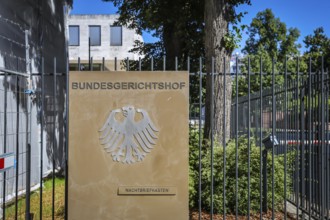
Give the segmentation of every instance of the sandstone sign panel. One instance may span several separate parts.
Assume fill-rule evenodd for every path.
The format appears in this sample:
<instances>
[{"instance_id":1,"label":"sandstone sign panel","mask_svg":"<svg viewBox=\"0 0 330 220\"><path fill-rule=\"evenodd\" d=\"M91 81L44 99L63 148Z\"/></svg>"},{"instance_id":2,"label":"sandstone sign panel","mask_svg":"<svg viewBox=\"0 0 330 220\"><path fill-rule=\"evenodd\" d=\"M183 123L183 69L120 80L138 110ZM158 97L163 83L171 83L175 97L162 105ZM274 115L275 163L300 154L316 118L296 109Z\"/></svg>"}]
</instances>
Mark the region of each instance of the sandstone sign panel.
<instances>
[{"instance_id":1,"label":"sandstone sign panel","mask_svg":"<svg viewBox=\"0 0 330 220\"><path fill-rule=\"evenodd\" d=\"M188 219L188 126L189 80L188 72L70 72L69 91L69 202L69 219L121 219L125 220L134 219Z\"/></svg>"}]
</instances>

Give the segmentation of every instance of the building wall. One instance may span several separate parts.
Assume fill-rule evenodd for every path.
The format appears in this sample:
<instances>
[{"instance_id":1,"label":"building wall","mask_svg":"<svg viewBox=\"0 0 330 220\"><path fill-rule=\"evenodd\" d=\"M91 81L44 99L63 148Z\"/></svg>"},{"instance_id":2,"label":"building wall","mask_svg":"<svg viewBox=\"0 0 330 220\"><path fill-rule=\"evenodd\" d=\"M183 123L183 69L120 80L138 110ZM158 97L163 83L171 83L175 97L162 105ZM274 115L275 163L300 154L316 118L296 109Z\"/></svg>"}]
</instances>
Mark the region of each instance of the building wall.
<instances>
[{"instance_id":1,"label":"building wall","mask_svg":"<svg viewBox=\"0 0 330 220\"><path fill-rule=\"evenodd\" d=\"M65 8L66 2L63 0L0 0L0 68L25 73L31 70L32 73L40 73L42 68L42 56L44 59L44 71L47 73L52 73L54 69L54 57L56 57L56 66L57 72L65 73L67 67L66 26L65 22L66 18ZM39 112L38 107L41 103L23 94L23 91L28 88L35 90L37 95L40 95L41 77L33 77L32 84L28 84L28 80L21 76L18 85L17 80L16 75L10 75L6 78L2 76L0 78L0 103L4 103L4 90L7 90L8 107L7 122L7 153L12 152L16 154L16 146L19 146L20 161L15 169L19 169L19 191L25 189L26 179L25 181L26 139L25 129L27 119L30 126L31 135L28 141L31 145L31 152L32 156L31 167L31 186L37 186L40 180L40 166L43 166L44 170L43 177L52 170L52 162L53 148L56 149L56 167L63 167L64 157L64 123L63 116L65 113L65 80L59 80L57 87L58 112L54 120L54 115L51 111L46 111L43 119L51 121L55 120L57 124L56 129L56 142L54 148L51 138L53 133L52 124L46 124L43 128L40 127ZM6 198L11 199L15 191L15 172L13 168L12 170L7 172L6 191ZM20 119L20 127L19 142L17 143L13 135L16 131L16 109L17 103L19 103ZM31 68L26 69L25 29L28 31L29 56L31 59ZM4 122L3 117L1 117L0 124L1 129L0 134L0 155L4 152L3 142L4 140L4 132L3 134ZM52 80L46 80L45 90L47 101L53 93ZM40 146L40 134L41 128L44 132L44 145ZM41 150L43 153L43 164L40 164L40 160ZM17 85L21 95L17 95L16 91ZM0 192L2 192L3 183L0 183ZM0 112L4 112L4 108L1 104ZM0 176L0 182L4 180ZM29 112L31 117L25 113ZM31 101L32 107L29 106Z\"/></svg>"},{"instance_id":2,"label":"building wall","mask_svg":"<svg viewBox=\"0 0 330 220\"><path fill-rule=\"evenodd\" d=\"M69 55L70 63L73 63L77 61L79 56L82 61L88 61L89 53L89 25L101 25L101 46L91 46L91 56L95 62L100 61L104 58L113 60L116 56L118 60L122 60L127 58L136 60L139 56L132 53L127 52L132 49L136 40L143 41L142 36L135 33L135 31L122 26L122 46L110 46L110 27L117 20L119 15L70 15L68 21L68 25L78 25L80 30L80 41L79 46L69 46Z\"/></svg>"},{"instance_id":3,"label":"building wall","mask_svg":"<svg viewBox=\"0 0 330 220\"><path fill-rule=\"evenodd\" d=\"M28 30L28 42L30 46L29 50L32 64L32 71L36 72L41 70L41 57L45 57L45 71L48 72L53 70L53 57L56 57L59 68L58 71L62 72L66 72L66 57L67 51L66 47L65 22L64 24L65 16L63 5L66 2L63 0L0 0L0 35L1 35L25 45L25 34L21 31ZM25 58L25 48L16 45L16 44L4 39L0 37L0 67L5 66L10 69L17 69L17 62L13 57ZM19 68L21 71L25 70L25 63L21 62ZM5 56L7 60L5 65L4 62ZM10 20L7 22L4 20L6 19ZM14 22L18 25L12 23Z\"/></svg>"}]
</instances>

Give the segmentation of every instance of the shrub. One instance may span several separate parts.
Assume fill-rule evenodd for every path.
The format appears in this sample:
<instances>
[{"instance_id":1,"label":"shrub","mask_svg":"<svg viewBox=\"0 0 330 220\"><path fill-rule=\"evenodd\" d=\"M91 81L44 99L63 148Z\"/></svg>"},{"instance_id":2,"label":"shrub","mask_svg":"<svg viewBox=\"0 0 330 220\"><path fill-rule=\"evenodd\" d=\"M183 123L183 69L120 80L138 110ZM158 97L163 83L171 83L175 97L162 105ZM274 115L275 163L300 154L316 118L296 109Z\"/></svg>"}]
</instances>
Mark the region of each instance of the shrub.
<instances>
[{"instance_id":1,"label":"shrub","mask_svg":"<svg viewBox=\"0 0 330 220\"><path fill-rule=\"evenodd\" d=\"M238 195L238 206L239 214L247 214L248 204L248 139L245 137L240 137L238 143ZM236 203L236 147L235 140L230 140L226 147L226 175L225 179L226 201L226 213L235 213ZM259 212L260 208L260 148L257 146L251 138L250 157L250 212ZM190 170L189 191L190 206L195 208L198 203L198 155L199 151L198 138L198 131L191 129L190 136ZM224 165L223 160L224 150L220 145L215 144L214 149L214 212L223 213L223 182L224 174L223 169ZM210 192L211 186L211 153L209 144L204 144L202 151L202 205L204 209L208 210L211 204ZM274 157L274 199L275 209L278 210L284 202L284 155ZM268 179L267 183L268 191L267 197L268 207L270 209L272 205L272 157L270 151L267 157L267 173ZM294 157L293 152L287 155L288 163L292 162ZM291 185L290 175L287 175L287 186Z\"/></svg>"}]
</instances>

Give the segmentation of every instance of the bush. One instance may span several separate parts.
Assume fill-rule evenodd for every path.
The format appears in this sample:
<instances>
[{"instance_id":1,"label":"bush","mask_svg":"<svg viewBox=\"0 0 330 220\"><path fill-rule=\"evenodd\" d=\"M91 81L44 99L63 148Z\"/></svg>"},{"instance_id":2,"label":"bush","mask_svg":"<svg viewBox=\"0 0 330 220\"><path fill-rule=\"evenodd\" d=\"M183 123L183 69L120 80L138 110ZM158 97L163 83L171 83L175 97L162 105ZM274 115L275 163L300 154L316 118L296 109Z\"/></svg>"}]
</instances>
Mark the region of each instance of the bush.
<instances>
[{"instance_id":1,"label":"bush","mask_svg":"<svg viewBox=\"0 0 330 220\"><path fill-rule=\"evenodd\" d=\"M238 143L238 206L239 214L247 214L248 202L248 139L245 137L240 137ZM226 147L226 176L225 180L226 200L226 213L235 213L236 201L236 147L235 140L230 140ZM251 138L250 159L250 212L259 212L260 208L260 148L257 146ZM198 136L198 131L191 129L190 134L190 163L189 196L191 208L196 207L198 203L198 168L199 162L198 157L199 153ZM214 212L222 213L223 211L223 160L223 147L215 143L214 150ZM209 144L204 144L202 151L202 205L204 209L208 210L211 204L210 192L211 182L211 153ZM284 203L284 155L274 157L274 199L275 209L278 210ZM267 184L268 190L267 198L269 210L272 205L272 160L271 151L268 154L267 172L268 180ZM286 156L288 161L293 161L294 156L292 152ZM287 175L287 186L291 185L290 175Z\"/></svg>"}]
</instances>

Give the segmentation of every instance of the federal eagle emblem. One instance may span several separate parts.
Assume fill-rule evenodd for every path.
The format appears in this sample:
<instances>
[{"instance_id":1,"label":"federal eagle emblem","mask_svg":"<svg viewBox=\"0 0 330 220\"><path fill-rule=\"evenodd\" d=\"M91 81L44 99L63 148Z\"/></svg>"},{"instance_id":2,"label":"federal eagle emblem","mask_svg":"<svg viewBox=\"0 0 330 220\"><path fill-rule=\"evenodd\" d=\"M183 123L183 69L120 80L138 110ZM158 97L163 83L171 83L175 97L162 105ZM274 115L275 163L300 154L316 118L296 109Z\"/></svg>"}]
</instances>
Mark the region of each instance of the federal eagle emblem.
<instances>
[{"instance_id":1,"label":"federal eagle emblem","mask_svg":"<svg viewBox=\"0 0 330 220\"><path fill-rule=\"evenodd\" d=\"M156 143L157 135L158 131L145 110L141 109L136 109L132 106L126 106L119 109L112 110L106 120L102 128L99 130L101 143L104 147L105 151L111 154L114 161L129 164L141 161L145 158L146 154L149 153Z\"/></svg>"}]
</instances>

